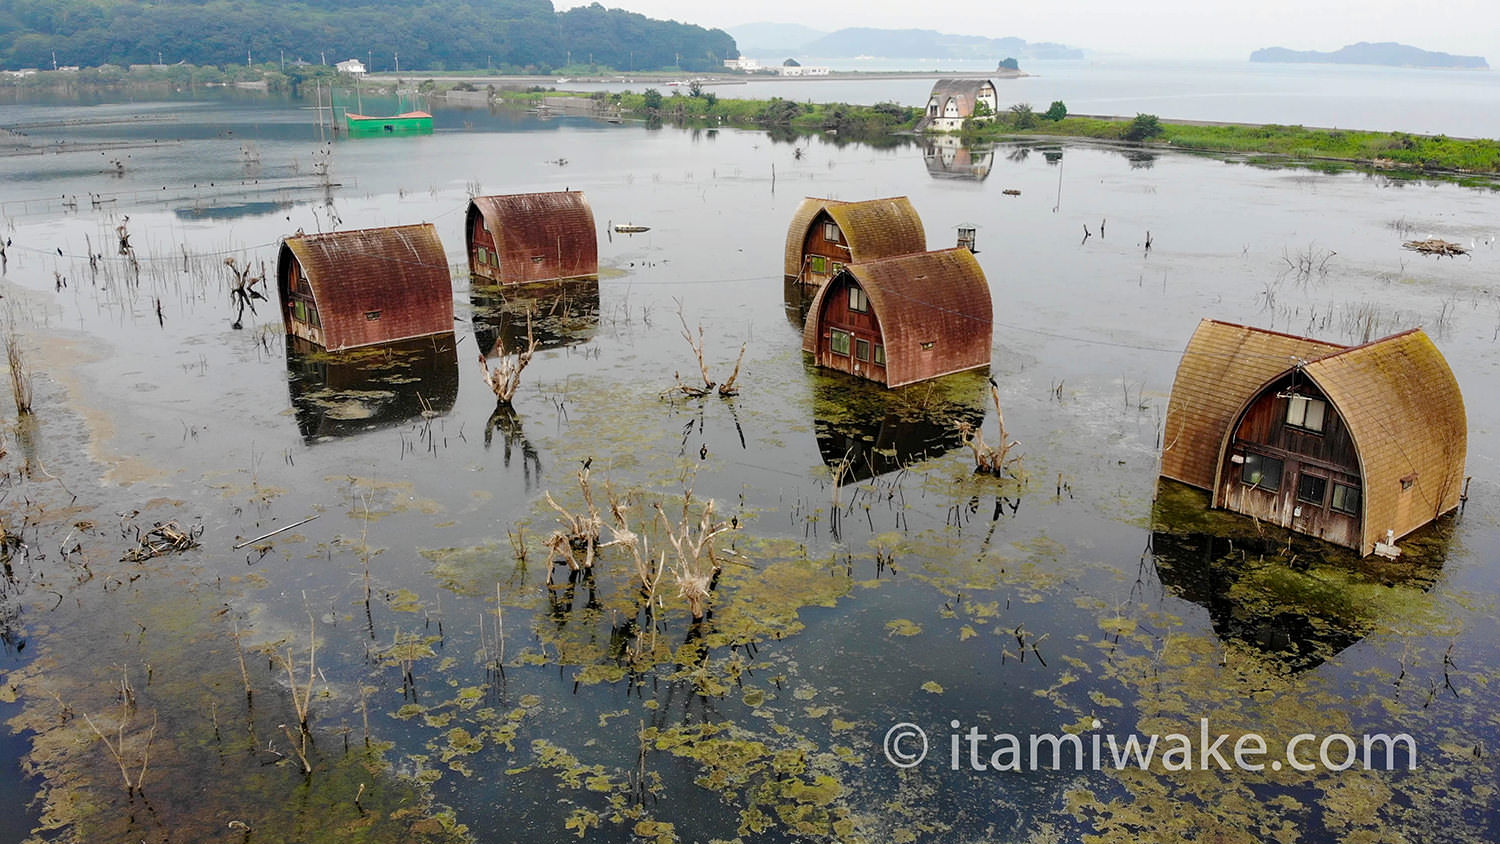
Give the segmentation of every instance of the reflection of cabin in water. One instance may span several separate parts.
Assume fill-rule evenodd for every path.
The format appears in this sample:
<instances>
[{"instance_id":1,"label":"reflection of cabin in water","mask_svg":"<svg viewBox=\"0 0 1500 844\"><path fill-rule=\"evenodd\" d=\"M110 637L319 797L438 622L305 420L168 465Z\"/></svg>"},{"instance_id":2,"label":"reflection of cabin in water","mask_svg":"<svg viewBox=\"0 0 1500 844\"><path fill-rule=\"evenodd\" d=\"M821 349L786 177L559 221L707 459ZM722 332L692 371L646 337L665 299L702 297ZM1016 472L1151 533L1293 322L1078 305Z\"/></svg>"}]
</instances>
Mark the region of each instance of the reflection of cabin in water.
<instances>
[{"instance_id":1,"label":"reflection of cabin in water","mask_svg":"<svg viewBox=\"0 0 1500 844\"><path fill-rule=\"evenodd\" d=\"M452 333L329 353L298 336L289 337L286 348L288 384L294 415L301 435L310 443L328 438L345 437L412 422L430 414L445 414L453 408L458 393L459 377L455 337Z\"/></svg>"},{"instance_id":2,"label":"reflection of cabin in water","mask_svg":"<svg viewBox=\"0 0 1500 844\"><path fill-rule=\"evenodd\" d=\"M949 452L962 446L961 421L977 428L985 421L985 377L976 372L946 380L940 389L911 391L888 391L875 384L852 383L843 377L820 375L813 380L814 432L821 458L828 467L838 470L839 483L848 484L879 476Z\"/></svg>"},{"instance_id":3,"label":"reflection of cabin in water","mask_svg":"<svg viewBox=\"0 0 1500 844\"><path fill-rule=\"evenodd\" d=\"M470 272L477 283L509 284L593 277L598 273L597 233L592 211L583 193L576 191L553 192L475 197L469 204L466 219L466 242Z\"/></svg>"},{"instance_id":4,"label":"reflection of cabin in water","mask_svg":"<svg viewBox=\"0 0 1500 844\"><path fill-rule=\"evenodd\" d=\"M332 351L452 332L454 311L449 266L434 225L423 224L289 237L282 242L277 263L277 279L287 333Z\"/></svg>"},{"instance_id":5,"label":"reflection of cabin in water","mask_svg":"<svg viewBox=\"0 0 1500 844\"><path fill-rule=\"evenodd\" d=\"M1211 492L1211 506L1237 512L1367 554L1394 553L1393 542L1457 507L1464 479L1467 427L1463 401L1453 374L1432 341L1419 328L1353 347L1349 347L1204 319L1190 340L1176 374L1163 437L1162 475Z\"/></svg>"},{"instance_id":6,"label":"reflection of cabin in water","mask_svg":"<svg viewBox=\"0 0 1500 844\"><path fill-rule=\"evenodd\" d=\"M908 198L901 197L852 202L807 197L799 206L788 229L785 251L785 277L810 284L822 285L846 264L926 251L926 235L920 218Z\"/></svg>"},{"instance_id":7,"label":"reflection of cabin in water","mask_svg":"<svg viewBox=\"0 0 1500 844\"><path fill-rule=\"evenodd\" d=\"M600 289L597 278L518 285L471 287L472 321L479 351L489 355L500 344L506 350L513 352L526 346L528 326L540 350L556 349L587 342L596 335L599 324Z\"/></svg>"},{"instance_id":8,"label":"reflection of cabin in water","mask_svg":"<svg viewBox=\"0 0 1500 844\"><path fill-rule=\"evenodd\" d=\"M813 354L816 365L841 371L893 387L989 365L993 318L989 286L974 254L964 247L847 265L818 291L809 308L803 335L803 351Z\"/></svg>"},{"instance_id":9,"label":"reflection of cabin in water","mask_svg":"<svg viewBox=\"0 0 1500 844\"><path fill-rule=\"evenodd\" d=\"M992 148L976 149L961 143L956 136L933 136L924 140L924 159L929 176L936 179L983 181L991 172L994 155Z\"/></svg>"},{"instance_id":10,"label":"reflection of cabin in water","mask_svg":"<svg viewBox=\"0 0 1500 844\"><path fill-rule=\"evenodd\" d=\"M989 79L940 79L935 82L923 117L916 127L916 131L951 132L961 130L964 120L973 117L977 120L989 119L998 112L997 90Z\"/></svg>"}]
</instances>

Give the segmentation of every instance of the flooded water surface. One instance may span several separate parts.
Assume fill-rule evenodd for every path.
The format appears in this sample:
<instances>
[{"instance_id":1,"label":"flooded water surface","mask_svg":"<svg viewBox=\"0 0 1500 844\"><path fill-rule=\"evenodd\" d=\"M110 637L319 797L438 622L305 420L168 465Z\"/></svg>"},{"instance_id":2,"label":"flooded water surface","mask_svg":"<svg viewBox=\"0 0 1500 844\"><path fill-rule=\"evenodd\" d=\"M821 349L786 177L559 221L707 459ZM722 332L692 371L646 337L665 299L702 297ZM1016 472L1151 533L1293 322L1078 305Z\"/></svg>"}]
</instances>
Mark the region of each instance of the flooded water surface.
<instances>
[{"instance_id":1,"label":"flooded water surface","mask_svg":"<svg viewBox=\"0 0 1500 844\"><path fill-rule=\"evenodd\" d=\"M879 149L835 139L439 110L433 136L323 141L303 104L208 98L122 105L0 106L6 126L92 116L90 125L27 129L27 141L79 150L2 157L6 329L32 378L32 414L4 406L4 588L0 592L0 715L8 718L3 795L31 812L0 821L1 840L333 840L694 841L1495 840L1499 632L1495 620L1500 296L1495 285L1500 194L1474 188L1065 143L957 150L914 140ZM1204 316L1352 344L1422 325L1442 350L1465 393L1471 482L1463 511L1405 540L1401 561L1364 560L1221 513L1157 476L1168 394L1184 344ZM781 281L787 224L804 195L852 200L904 194L921 214L930 249L950 246L971 225L996 308L991 368L890 391L811 368L801 353L802 299ZM284 338L273 277L237 328L229 260L271 275L282 236L422 222L436 225L453 271L454 335L335 356ZM462 226L471 194L584 190L599 226L599 280L507 291L469 284ZM1019 460L1007 478L978 474L956 426L979 425L993 443L998 422L988 374ZM511 406L497 406L477 358L524 344L529 322L538 346ZM709 379L726 381L744 347L736 397L686 395L700 364L685 333L699 342ZM1401 242L1432 235L1473 248L1464 258L1421 257ZM551 563L588 553L567 535L593 523L602 547L585 570ZM1150 764L1130 765L1114 749L1160 736Z\"/></svg>"}]
</instances>

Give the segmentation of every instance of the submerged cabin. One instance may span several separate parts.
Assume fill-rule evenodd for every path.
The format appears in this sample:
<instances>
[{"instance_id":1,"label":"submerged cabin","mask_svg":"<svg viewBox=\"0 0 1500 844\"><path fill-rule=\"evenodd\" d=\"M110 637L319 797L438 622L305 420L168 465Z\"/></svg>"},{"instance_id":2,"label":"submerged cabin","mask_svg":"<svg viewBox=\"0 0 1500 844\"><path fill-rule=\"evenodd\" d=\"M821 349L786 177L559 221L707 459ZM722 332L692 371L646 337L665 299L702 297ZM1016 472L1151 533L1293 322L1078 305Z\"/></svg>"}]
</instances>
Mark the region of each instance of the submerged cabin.
<instances>
[{"instance_id":1,"label":"submerged cabin","mask_svg":"<svg viewBox=\"0 0 1500 844\"><path fill-rule=\"evenodd\" d=\"M964 120L972 117L978 120L989 119L998 112L997 90L990 79L961 79L941 79L935 82L923 117L916 127L916 131L947 132L960 131Z\"/></svg>"},{"instance_id":2,"label":"submerged cabin","mask_svg":"<svg viewBox=\"0 0 1500 844\"><path fill-rule=\"evenodd\" d=\"M453 332L454 311L450 272L443 248L432 223L296 236L283 239L277 262L277 281L287 333L331 351Z\"/></svg>"},{"instance_id":3,"label":"submerged cabin","mask_svg":"<svg viewBox=\"0 0 1500 844\"><path fill-rule=\"evenodd\" d=\"M808 197L798 206L788 230L785 251L785 278L808 284L822 285L847 264L872 261L894 256L927 251L926 235L921 220L908 198L900 197L851 202Z\"/></svg>"},{"instance_id":4,"label":"submerged cabin","mask_svg":"<svg viewBox=\"0 0 1500 844\"><path fill-rule=\"evenodd\" d=\"M1420 328L1360 345L1346 346L1204 319L1189 342L1175 376L1163 437L1161 475L1211 492L1211 506L1244 514L1357 551L1362 556L1376 552L1393 556L1395 541L1458 507L1464 479L1467 431L1464 403L1456 381L1442 354Z\"/></svg>"},{"instance_id":5,"label":"submerged cabin","mask_svg":"<svg viewBox=\"0 0 1500 844\"><path fill-rule=\"evenodd\" d=\"M993 322L992 303L988 284L975 256L966 248L954 248L847 265L817 292L808 310L803 337L803 350L813 355L815 364L894 387L989 365Z\"/></svg>"},{"instance_id":6,"label":"submerged cabin","mask_svg":"<svg viewBox=\"0 0 1500 844\"><path fill-rule=\"evenodd\" d=\"M597 233L593 213L583 193L578 191L549 192L475 197L468 206L465 232L470 273L476 281L497 284L510 284L598 277Z\"/></svg>"}]
</instances>

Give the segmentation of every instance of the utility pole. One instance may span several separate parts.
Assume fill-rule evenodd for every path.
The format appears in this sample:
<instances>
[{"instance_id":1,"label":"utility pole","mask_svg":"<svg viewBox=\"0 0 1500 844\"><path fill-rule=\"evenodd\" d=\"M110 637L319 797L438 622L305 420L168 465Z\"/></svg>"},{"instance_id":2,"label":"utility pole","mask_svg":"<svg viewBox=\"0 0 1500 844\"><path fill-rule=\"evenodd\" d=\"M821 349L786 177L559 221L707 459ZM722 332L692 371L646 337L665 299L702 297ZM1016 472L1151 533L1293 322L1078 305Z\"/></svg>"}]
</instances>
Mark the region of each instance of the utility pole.
<instances>
[{"instance_id":1,"label":"utility pole","mask_svg":"<svg viewBox=\"0 0 1500 844\"><path fill-rule=\"evenodd\" d=\"M394 58L395 71L398 75L400 71L399 64L399 52L394 53Z\"/></svg>"}]
</instances>

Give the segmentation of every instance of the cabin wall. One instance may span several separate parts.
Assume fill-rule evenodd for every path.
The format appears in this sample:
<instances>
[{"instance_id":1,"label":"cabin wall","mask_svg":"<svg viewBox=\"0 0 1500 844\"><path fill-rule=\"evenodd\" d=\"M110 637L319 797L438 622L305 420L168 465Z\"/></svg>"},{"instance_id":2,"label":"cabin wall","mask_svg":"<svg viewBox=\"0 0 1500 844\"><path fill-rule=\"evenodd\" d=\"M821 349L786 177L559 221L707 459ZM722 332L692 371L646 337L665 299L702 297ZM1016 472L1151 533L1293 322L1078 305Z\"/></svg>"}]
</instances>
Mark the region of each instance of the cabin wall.
<instances>
[{"instance_id":1,"label":"cabin wall","mask_svg":"<svg viewBox=\"0 0 1500 844\"><path fill-rule=\"evenodd\" d=\"M496 242L486 225L484 217L480 214L472 214L470 221L468 235L468 259L471 276L499 283L501 279L500 257L496 251Z\"/></svg>"},{"instance_id":2,"label":"cabin wall","mask_svg":"<svg viewBox=\"0 0 1500 844\"><path fill-rule=\"evenodd\" d=\"M887 383L887 372L885 362L885 343L878 318L866 297L864 311L851 308L851 288L863 296L863 290L846 278L833 282L834 286L825 293L820 313L815 358L817 364L823 367L840 371L883 384ZM847 335L847 352L835 348L835 334Z\"/></svg>"},{"instance_id":3,"label":"cabin wall","mask_svg":"<svg viewBox=\"0 0 1500 844\"><path fill-rule=\"evenodd\" d=\"M1364 490L1356 449L1347 427L1331 403L1305 385L1297 387L1300 394L1324 403L1321 432L1308 431L1287 423L1290 399L1277 397L1289 385L1285 383L1268 388L1248 409L1234 431L1222 465L1215 505L1356 550L1361 546L1361 519ZM1272 489L1266 479L1279 465L1279 478ZM1251 482L1256 471L1261 471L1260 483Z\"/></svg>"},{"instance_id":4,"label":"cabin wall","mask_svg":"<svg viewBox=\"0 0 1500 844\"><path fill-rule=\"evenodd\" d=\"M829 225L837 226L825 211L815 216L804 237L802 252L803 256L800 274L803 283L821 286L834 276L844 265L851 262L851 255L844 234L840 229L836 241L826 237Z\"/></svg>"},{"instance_id":5,"label":"cabin wall","mask_svg":"<svg viewBox=\"0 0 1500 844\"><path fill-rule=\"evenodd\" d=\"M285 328L289 334L320 346L324 345L324 335L316 300L299 262L294 259L287 262L282 287L283 315Z\"/></svg>"}]
</instances>

